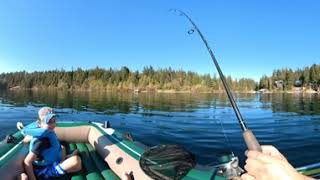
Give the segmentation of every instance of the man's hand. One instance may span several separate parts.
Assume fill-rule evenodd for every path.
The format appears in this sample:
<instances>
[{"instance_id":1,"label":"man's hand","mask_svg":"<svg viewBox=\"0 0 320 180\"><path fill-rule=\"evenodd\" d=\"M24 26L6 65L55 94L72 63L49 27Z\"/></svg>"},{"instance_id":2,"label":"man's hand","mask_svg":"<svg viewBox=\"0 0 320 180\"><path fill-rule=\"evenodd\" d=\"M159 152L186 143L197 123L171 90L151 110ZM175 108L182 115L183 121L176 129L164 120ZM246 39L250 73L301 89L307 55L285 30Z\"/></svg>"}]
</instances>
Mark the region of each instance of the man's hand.
<instances>
[{"instance_id":1,"label":"man's hand","mask_svg":"<svg viewBox=\"0 0 320 180\"><path fill-rule=\"evenodd\" d=\"M253 151L248 151L246 154L247 157L246 164L244 167L247 173L242 175L240 179L247 180L255 180L253 179L262 180L300 180L309 179L309 177L303 175L298 172L291 166L287 160L275 147L271 146L261 146L263 152Z\"/></svg>"}]
</instances>

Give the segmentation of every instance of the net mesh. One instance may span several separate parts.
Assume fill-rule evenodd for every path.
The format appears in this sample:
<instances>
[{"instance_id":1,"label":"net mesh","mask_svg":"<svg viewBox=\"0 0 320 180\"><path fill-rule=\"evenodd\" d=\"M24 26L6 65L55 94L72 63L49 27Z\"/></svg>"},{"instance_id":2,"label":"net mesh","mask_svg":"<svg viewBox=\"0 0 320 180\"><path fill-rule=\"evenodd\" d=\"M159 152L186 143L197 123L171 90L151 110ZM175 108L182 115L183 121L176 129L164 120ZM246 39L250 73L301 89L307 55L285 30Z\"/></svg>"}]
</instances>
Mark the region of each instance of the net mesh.
<instances>
[{"instance_id":1,"label":"net mesh","mask_svg":"<svg viewBox=\"0 0 320 180\"><path fill-rule=\"evenodd\" d=\"M182 147L177 145L159 145L151 148L142 155L140 161L140 165L144 172L152 178L159 180L178 180L185 176L188 172L190 170L195 166L195 156L191 153L186 150Z\"/></svg>"}]
</instances>

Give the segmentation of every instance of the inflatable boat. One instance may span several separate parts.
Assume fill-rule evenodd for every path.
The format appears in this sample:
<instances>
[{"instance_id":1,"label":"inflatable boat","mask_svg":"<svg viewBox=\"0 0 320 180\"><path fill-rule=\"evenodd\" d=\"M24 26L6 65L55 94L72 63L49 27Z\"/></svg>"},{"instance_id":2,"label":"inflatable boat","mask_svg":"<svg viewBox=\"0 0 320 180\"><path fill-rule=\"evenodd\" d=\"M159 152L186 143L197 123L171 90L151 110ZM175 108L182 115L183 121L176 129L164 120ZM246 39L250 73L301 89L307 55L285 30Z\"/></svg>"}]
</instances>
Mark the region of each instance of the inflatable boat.
<instances>
[{"instance_id":1,"label":"inflatable boat","mask_svg":"<svg viewBox=\"0 0 320 180\"><path fill-rule=\"evenodd\" d=\"M239 176L242 170L238 165L238 159L231 155L225 155L220 158L221 163L214 166L204 166L196 165L193 154L189 152L182 147L175 145L160 145L153 147L148 147L138 142L134 141L130 134L120 132L111 128L108 122L103 123L89 122L58 122L55 131L58 138L69 153L77 148L82 161L82 171L68 175L62 178L67 179L79 180L86 179L91 180L106 179L110 180L119 179L124 173L129 172L132 179L140 180L157 179L212 180L222 180L229 179L235 176ZM23 164L24 158L28 152L28 145L23 142L24 135L19 131L11 135L8 135L4 140L0 142L0 175L1 179L15 179L24 171ZM316 176L320 174L320 163L302 167L298 169L301 173L312 176Z\"/></svg>"}]
</instances>

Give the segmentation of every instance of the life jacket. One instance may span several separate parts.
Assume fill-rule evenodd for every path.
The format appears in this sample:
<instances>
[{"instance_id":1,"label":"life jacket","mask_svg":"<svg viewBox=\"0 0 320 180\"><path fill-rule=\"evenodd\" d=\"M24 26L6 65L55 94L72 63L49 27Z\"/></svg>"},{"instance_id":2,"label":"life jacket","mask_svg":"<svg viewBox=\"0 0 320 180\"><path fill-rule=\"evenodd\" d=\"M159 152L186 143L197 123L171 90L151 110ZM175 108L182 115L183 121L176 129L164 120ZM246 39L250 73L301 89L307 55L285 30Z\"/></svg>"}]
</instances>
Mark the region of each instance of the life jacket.
<instances>
[{"instance_id":1,"label":"life jacket","mask_svg":"<svg viewBox=\"0 0 320 180\"><path fill-rule=\"evenodd\" d=\"M30 143L29 148L29 153L32 150L36 141L43 138L47 138L49 139L50 147L45 149L41 152L41 160L35 160L33 163L34 165L43 166L49 165L54 163L55 162L59 162L62 160L61 153L61 146L59 141L54 131L48 129L36 127L32 128L33 127L26 129L23 130L25 134L29 135L33 137Z\"/></svg>"}]
</instances>

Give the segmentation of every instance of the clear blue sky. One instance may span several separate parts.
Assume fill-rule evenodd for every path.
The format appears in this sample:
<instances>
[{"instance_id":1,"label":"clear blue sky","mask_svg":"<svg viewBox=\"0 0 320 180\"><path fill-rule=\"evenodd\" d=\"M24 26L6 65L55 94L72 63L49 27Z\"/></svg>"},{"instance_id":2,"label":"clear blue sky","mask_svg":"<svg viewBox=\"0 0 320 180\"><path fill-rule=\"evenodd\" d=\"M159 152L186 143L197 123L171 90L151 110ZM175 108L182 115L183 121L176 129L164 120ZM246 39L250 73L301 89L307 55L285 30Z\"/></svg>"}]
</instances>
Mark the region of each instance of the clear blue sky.
<instances>
[{"instance_id":1,"label":"clear blue sky","mask_svg":"<svg viewBox=\"0 0 320 180\"><path fill-rule=\"evenodd\" d=\"M171 67L175 69L191 70L201 73L216 73L215 69L204 46L196 34L190 35L186 34L191 25L184 18L170 14L167 9L174 8L181 9L191 16L205 35L219 62L225 74L235 77L249 77L257 80L264 74L270 75L273 69L285 67L296 68L308 66L320 62L320 1L316 0L296 1L292 0L254 1L215 1L211 0L201 1L192 0L128 1L110 1L106 0L96 1L68 0L30 0L26 1L18 0L1 0L0 5L0 72L46 70L63 68L69 71L72 67L93 68L97 66L118 68L125 66L132 70L140 70L147 65L151 65L156 68Z\"/></svg>"}]
</instances>

